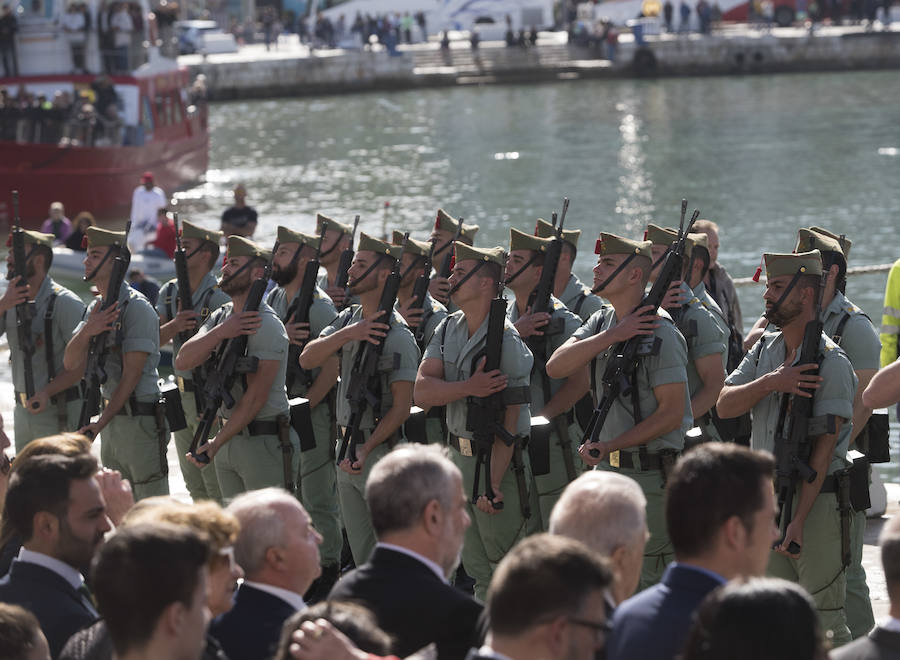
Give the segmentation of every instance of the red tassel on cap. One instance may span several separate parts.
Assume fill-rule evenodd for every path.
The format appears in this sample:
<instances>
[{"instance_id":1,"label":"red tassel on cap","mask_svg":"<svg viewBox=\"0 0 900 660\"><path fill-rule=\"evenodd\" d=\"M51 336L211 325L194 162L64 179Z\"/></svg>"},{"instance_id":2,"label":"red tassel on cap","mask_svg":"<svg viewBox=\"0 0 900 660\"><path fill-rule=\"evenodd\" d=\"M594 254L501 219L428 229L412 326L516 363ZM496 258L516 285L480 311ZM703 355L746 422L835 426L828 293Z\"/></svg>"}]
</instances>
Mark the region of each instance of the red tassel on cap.
<instances>
[{"instance_id":1,"label":"red tassel on cap","mask_svg":"<svg viewBox=\"0 0 900 660\"><path fill-rule=\"evenodd\" d=\"M450 259L450 267L451 273L455 266L455 262L456 258L455 255L455 251L454 253Z\"/></svg>"},{"instance_id":2,"label":"red tassel on cap","mask_svg":"<svg viewBox=\"0 0 900 660\"><path fill-rule=\"evenodd\" d=\"M87 235L84 235L82 239L81 246L82 250L86 250L88 247L88 239Z\"/></svg>"},{"instance_id":3,"label":"red tassel on cap","mask_svg":"<svg viewBox=\"0 0 900 660\"><path fill-rule=\"evenodd\" d=\"M538 235L539 227L539 222L536 222L534 231L534 235L536 236Z\"/></svg>"},{"instance_id":4,"label":"red tassel on cap","mask_svg":"<svg viewBox=\"0 0 900 660\"><path fill-rule=\"evenodd\" d=\"M8 236L6 243L6 247L9 248L12 246L12 234L11 232Z\"/></svg>"},{"instance_id":5,"label":"red tassel on cap","mask_svg":"<svg viewBox=\"0 0 900 660\"><path fill-rule=\"evenodd\" d=\"M643 240L646 241L648 240L649 233L649 229L645 229L643 237Z\"/></svg>"},{"instance_id":6,"label":"red tassel on cap","mask_svg":"<svg viewBox=\"0 0 900 660\"><path fill-rule=\"evenodd\" d=\"M602 253L603 247L603 242L602 238L598 238L595 244L595 248L594 252L598 255Z\"/></svg>"},{"instance_id":7,"label":"red tassel on cap","mask_svg":"<svg viewBox=\"0 0 900 660\"><path fill-rule=\"evenodd\" d=\"M440 214L437 214L436 219L434 225L434 229L439 230L441 229L440 222Z\"/></svg>"},{"instance_id":8,"label":"red tassel on cap","mask_svg":"<svg viewBox=\"0 0 900 660\"><path fill-rule=\"evenodd\" d=\"M752 280L756 283L758 283L760 279L762 271L762 267L761 266L756 269L755 273L752 278Z\"/></svg>"}]
</instances>

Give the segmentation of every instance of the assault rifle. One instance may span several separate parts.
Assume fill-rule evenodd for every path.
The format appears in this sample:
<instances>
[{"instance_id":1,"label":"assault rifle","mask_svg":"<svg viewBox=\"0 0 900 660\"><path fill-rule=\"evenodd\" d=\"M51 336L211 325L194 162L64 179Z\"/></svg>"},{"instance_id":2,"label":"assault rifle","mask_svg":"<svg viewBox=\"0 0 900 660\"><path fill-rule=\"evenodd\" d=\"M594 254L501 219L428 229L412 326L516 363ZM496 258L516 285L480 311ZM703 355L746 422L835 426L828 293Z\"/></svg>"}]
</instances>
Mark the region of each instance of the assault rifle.
<instances>
[{"instance_id":1,"label":"assault rifle","mask_svg":"<svg viewBox=\"0 0 900 660\"><path fill-rule=\"evenodd\" d=\"M432 267L433 256L435 249L435 241L432 241L429 251L425 258L423 272L417 278L413 286L411 308L419 308L424 309L430 278ZM416 328L414 333L417 343L421 344L424 338L426 319L424 313L422 319Z\"/></svg>"},{"instance_id":2,"label":"assault rifle","mask_svg":"<svg viewBox=\"0 0 900 660\"><path fill-rule=\"evenodd\" d=\"M314 258L306 263L302 284L296 298L296 302L293 311L293 315L288 314L288 323L308 323L316 286L316 280L320 264L321 249L328 223L323 222L321 227L319 240ZM290 392L298 374L303 371L299 364L299 357L304 345L298 345L291 343L289 347L287 365L287 374L286 383L288 392ZM302 250L302 245L298 250Z\"/></svg>"},{"instance_id":3,"label":"assault rifle","mask_svg":"<svg viewBox=\"0 0 900 660\"><path fill-rule=\"evenodd\" d=\"M195 433L188 451L194 459L201 463L208 464L210 459L207 453L197 454L197 448L208 440L210 431L222 404L231 409L235 404L235 400L230 391L239 375L256 371L258 364L258 357L248 358L244 355L247 348L248 336L243 334L227 340L221 350L207 361L207 367L203 384L203 410ZM267 263L262 277L253 281L243 308L242 312L254 312L259 310L268 284L272 264Z\"/></svg>"},{"instance_id":4,"label":"assault rifle","mask_svg":"<svg viewBox=\"0 0 900 660\"><path fill-rule=\"evenodd\" d=\"M110 330L106 330L90 339L86 366L82 382L84 397L79 417L78 429L90 424L91 417L99 411L101 395L101 387L107 380L107 374L105 370L105 363L108 350L107 346ZM99 303L101 312L117 303L121 288L124 283L130 259L127 246L128 237L131 227L130 219L126 224L124 237L112 265L105 298Z\"/></svg>"},{"instance_id":5,"label":"assault rifle","mask_svg":"<svg viewBox=\"0 0 900 660\"><path fill-rule=\"evenodd\" d=\"M354 247L355 236L360 218L360 216L356 214L354 221L353 229L351 235L350 246L342 252L339 259L339 263L337 275L335 283L335 287L345 291L346 294L349 278L349 269L354 257ZM341 309L345 308L348 304L350 300L346 296L340 308Z\"/></svg>"},{"instance_id":6,"label":"assault rifle","mask_svg":"<svg viewBox=\"0 0 900 660\"><path fill-rule=\"evenodd\" d=\"M638 335L616 345L611 351L612 355L607 364L601 380L603 392L582 438L582 444L596 442L611 408L616 399L622 394L630 394L637 384L630 381L630 374L634 367L641 345L646 341L645 337ZM686 228L684 222L688 202L682 199L681 217L677 239L672 244L650 291L636 307L648 306L652 308L647 314L655 314L674 280L681 277L687 235L699 215L699 210L695 210ZM590 453L595 458L599 456L599 450L591 449ZM655 344L661 341L656 337Z\"/></svg>"},{"instance_id":7,"label":"assault rifle","mask_svg":"<svg viewBox=\"0 0 900 660\"><path fill-rule=\"evenodd\" d=\"M356 444L359 439L359 427L367 406L371 406L375 412L382 396L377 382L379 363L388 334L377 345L367 341L362 341L355 358L351 372L346 394L350 409L350 418L344 430L337 458L338 466L347 456L352 464L357 461ZM390 325L401 277L400 272L400 260L396 260L392 271L385 282L375 317L381 322ZM409 235L408 231L404 236L404 246Z\"/></svg>"},{"instance_id":8,"label":"assault rifle","mask_svg":"<svg viewBox=\"0 0 900 660\"><path fill-rule=\"evenodd\" d=\"M17 330L18 348L23 357L25 392L27 399L31 399L35 393L33 365L33 357L36 350L34 339L32 335L32 322L36 313L36 304L34 300L27 300L16 305L15 309ZM13 227L11 238L13 257L13 268L6 278L14 282L18 279L18 286L27 286L27 258L25 250L25 231L21 228L19 213L19 192L15 189L12 193L13 213ZM35 402L34 407L40 405Z\"/></svg>"},{"instance_id":9,"label":"assault rifle","mask_svg":"<svg viewBox=\"0 0 900 660\"><path fill-rule=\"evenodd\" d=\"M463 218L459 218L457 228L453 239L449 241L435 251L440 252L446 249L448 250L443 259L441 267L437 273L437 277L449 278L451 271L451 266L454 259L454 251L453 247L461 235L463 227Z\"/></svg>"},{"instance_id":10,"label":"assault rifle","mask_svg":"<svg viewBox=\"0 0 900 660\"><path fill-rule=\"evenodd\" d=\"M178 298L180 311L193 310L193 301L188 272L187 259L182 243L181 233L177 211L173 216L176 235L176 250L174 255L174 259L178 292ZM178 340L182 345L194 334L188 330L178 332Z\"/></svg>"}]
</instances>

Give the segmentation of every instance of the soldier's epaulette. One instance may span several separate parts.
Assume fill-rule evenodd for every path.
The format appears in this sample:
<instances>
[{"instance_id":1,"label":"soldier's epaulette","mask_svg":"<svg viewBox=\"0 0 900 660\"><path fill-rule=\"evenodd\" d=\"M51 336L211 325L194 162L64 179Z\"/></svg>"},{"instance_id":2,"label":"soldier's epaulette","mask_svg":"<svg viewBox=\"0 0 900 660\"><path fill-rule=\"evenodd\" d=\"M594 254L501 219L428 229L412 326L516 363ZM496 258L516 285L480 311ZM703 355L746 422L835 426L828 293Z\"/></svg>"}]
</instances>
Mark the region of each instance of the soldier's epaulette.
<instances>
[{"instance_id":1,"label":"soldier's epaulette","mask_svg":"<svg viewBox=\"0 0 900 660\"><path fill-rule=\"evenodd\" d=\"M702 305L702 301L699 298L695 297L694 297L690 299L689 304L694 304L701 303Z\"/></svg>"}]
</instances>

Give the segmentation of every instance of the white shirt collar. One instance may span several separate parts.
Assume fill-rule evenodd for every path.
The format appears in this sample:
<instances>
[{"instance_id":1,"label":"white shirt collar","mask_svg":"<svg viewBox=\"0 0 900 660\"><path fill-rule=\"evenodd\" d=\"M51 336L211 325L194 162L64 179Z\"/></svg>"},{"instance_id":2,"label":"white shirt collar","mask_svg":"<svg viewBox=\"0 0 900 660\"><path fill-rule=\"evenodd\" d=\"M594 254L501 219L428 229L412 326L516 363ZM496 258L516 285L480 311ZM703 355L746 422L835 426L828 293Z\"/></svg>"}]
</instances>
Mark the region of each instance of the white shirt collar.
<instances>
[{"instance_id":1,"label":"white shirt collar","mask_svg":"<svg viewBox=\"0 0 900 660\"><path fill-rule=\"evenodd\" d=\"M405 547L383 542L376 543L376 548L380 547L389 550L404 554L421 562L435 573L443 583L449 583L441 567L435 562L428 558Z\"/></svg>"},{"instance_id":2,"label":"white shirt collar","mask_svg":"<svg viewBox=\"0 0 900 660\"><path fill-rule=\"evenodd\" d=\"M307 606L301 595L295 592L268 584L244 580L243 585L249 586L277 597L283 600L293 607L297 611L305 610Z\"/></svg>"},{"instance_id":3,"label":"white shirt collar","mask_svg":"<svg viewBox=\"0 0 900 660\"><path fill-rule=\"evenodd\" d=\"M895 618L891 617L881 625L881 628L893 632L900 633L900 619Z\"/></svg>"},{"instance_id":4,"label":"white shirt collar","mask_svg":"<svg viewBox=\"0 0 900 660\"><path fill-rule=\"evenodd\" d=\"M67 564L59 560L45 554L29 550L23 546L20 550L17 559L21 561L36 564L54 572L64 578L77 591L84 583L84 578L78 570Z\"/></svg>"}]
</instances>

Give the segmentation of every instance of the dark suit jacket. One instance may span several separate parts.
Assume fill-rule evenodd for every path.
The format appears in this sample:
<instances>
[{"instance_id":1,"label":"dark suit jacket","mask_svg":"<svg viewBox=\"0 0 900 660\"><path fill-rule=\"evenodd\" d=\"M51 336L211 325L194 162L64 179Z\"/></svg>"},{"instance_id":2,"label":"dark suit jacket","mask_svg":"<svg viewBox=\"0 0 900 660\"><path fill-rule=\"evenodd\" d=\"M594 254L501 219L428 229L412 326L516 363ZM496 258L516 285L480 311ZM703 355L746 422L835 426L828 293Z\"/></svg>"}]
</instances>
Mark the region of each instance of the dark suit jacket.
<instances>
[{"instance_id":1,"label":"dark suit jacket","mask_svg":"<svg viewBox=\"0 0 900 660\"><path fill-rule=\"evenodd\" d=\"M76 632L92 623L96 618L96 613L93 608L77 590L61 576L53 571L33 563L14 560L11 565L9 573L0 582L0 601L21 606L31 611L38 620L47 639L52 657L58 657L67 640Z\"/></svg>"},{"instance_id":2,"label":"dark suit jacket","mask_svg":"<svg viewBox=\"0 0 900 660\"><path fill-rule=\"evenodd\" d=\"M623 602L616 610L612 622L613 629L607 645L607 659L612 660L673 660L681 650L690 630L693 613L706 595L721 584L710 576L687 566L674 564L668 567L661 582Z\"/></svg>"},{"instance_id":3,"label":"dark suit jacket","mask_svg":"<svg viewBox=\"0 0 900 660\"><path fill-rule=\"evenodd\" d=\"M413 557L377 546L368 562L338 581L328 597L334 600L351 600L361 603L374 613L381 628L396 639L392 651L402 658L431 643L436 644L440 660L464 660L470 648L479 646L478 619L483 606L463 592L445 583L428 567Z\"/></svg>"},{"instance_id":4,"label":"dark suit jacket","mask_svg":"<svg viewBox=\"0 0 900 660\"><path fill-rule=\"evenodd\" d=\"M215 619L210 625L209 633L222 647L229 660L265 660L275 655L283 624L296 610L283 599L242 583L237 592L233 608Z\"/></svg>"},{"instance_id":5,"label":"dark suit jacket","mask_svg":"<svg viewBox=\"0 0 900 660\"><path fill-rule=\"evenodd\" d=\"M900 660L900 633L887 630L879 626L874 629L868 636L860 638L832 652L829 657L833 660Z\"/></svg>"}]
</instances>

